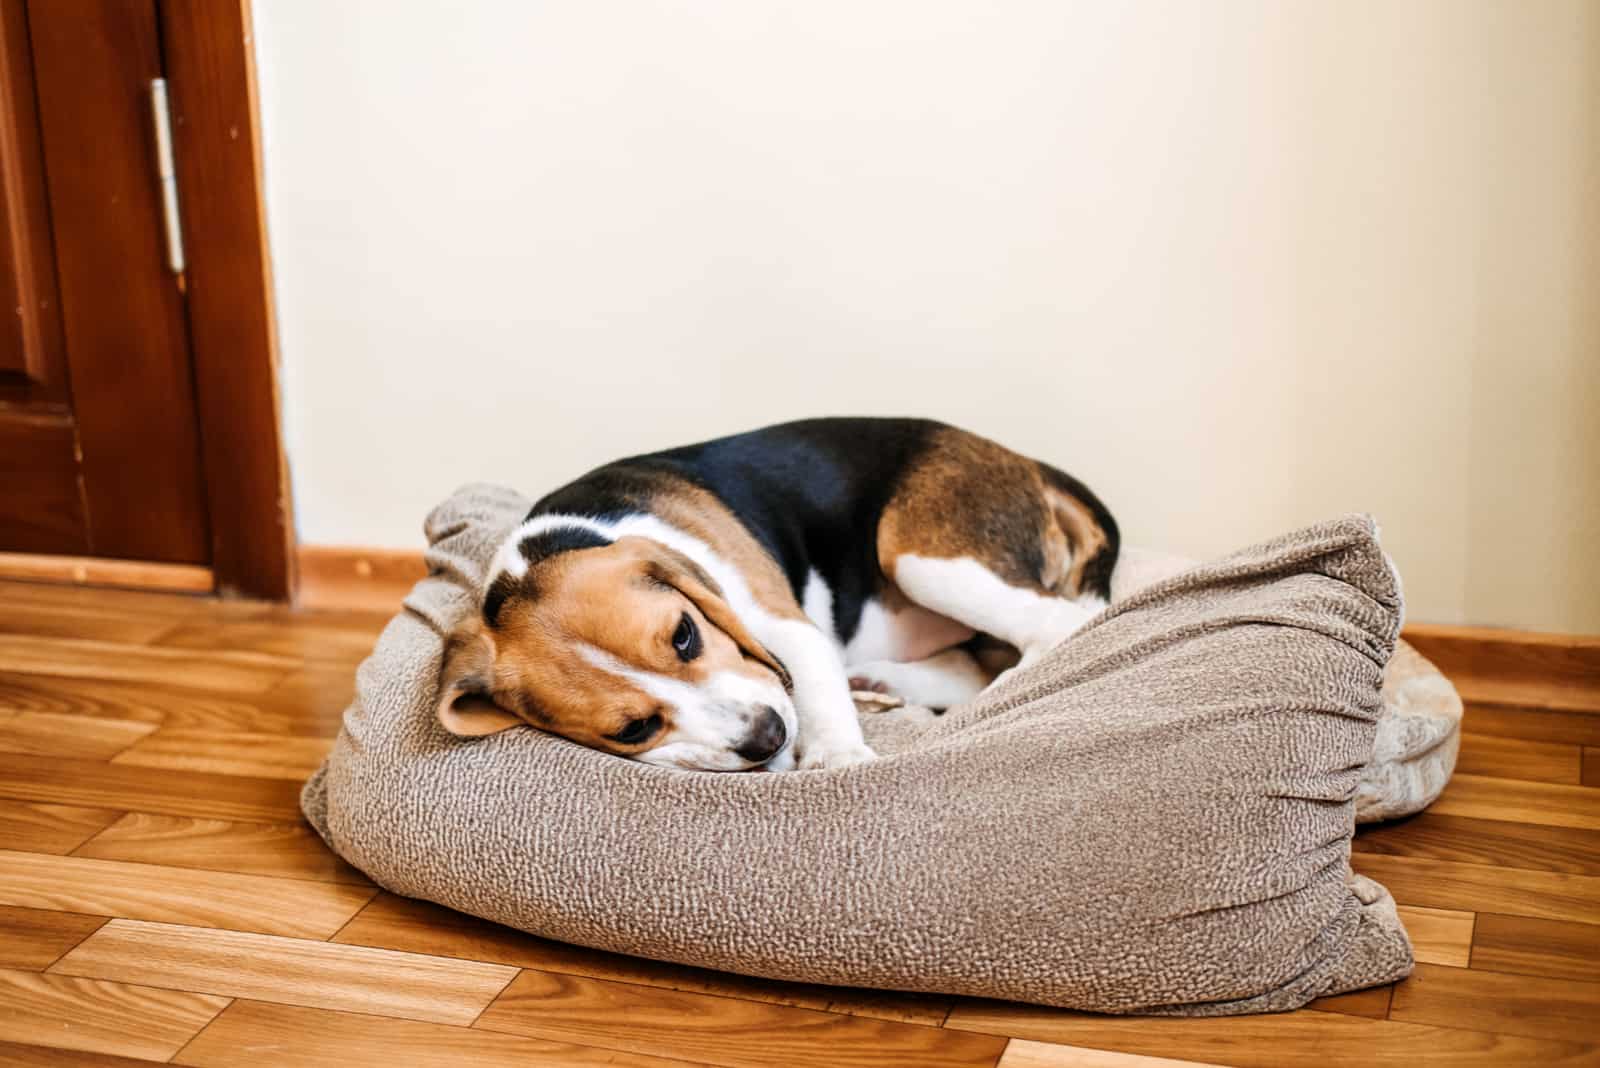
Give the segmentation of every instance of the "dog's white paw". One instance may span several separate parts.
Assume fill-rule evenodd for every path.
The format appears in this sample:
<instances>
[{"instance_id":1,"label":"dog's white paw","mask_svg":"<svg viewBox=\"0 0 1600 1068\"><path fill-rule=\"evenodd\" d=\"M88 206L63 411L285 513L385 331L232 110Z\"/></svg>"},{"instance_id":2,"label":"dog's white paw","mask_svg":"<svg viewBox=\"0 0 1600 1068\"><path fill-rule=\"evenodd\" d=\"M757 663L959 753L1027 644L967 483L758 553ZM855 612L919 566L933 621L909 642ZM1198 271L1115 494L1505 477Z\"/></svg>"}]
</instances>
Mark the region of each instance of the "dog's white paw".
<instances>
[{"instance_id":1,"label":"dog's white paw","mask_svg":"<svg viewBox=\"0 0 1600 1068\"><path fill-rule=\"evenodd\" d=\"M864 743L829 744L821 742L816 742L806 746L798 756L797 770L818 770L843 767L876 759L876 754Z\"/></svg>"}]
</instances>

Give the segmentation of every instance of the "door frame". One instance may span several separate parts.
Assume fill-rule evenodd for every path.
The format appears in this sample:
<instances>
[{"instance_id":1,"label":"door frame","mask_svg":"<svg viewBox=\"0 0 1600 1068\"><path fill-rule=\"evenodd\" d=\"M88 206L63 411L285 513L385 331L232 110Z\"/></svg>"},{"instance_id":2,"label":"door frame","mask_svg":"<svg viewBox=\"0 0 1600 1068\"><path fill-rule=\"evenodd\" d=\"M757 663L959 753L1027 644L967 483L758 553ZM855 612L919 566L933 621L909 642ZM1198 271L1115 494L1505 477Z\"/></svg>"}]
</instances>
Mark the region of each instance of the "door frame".
<instances>
[{"instance_id":1,"label":"door frame","mask_svg":"<svg viewBox=\"0 0 1600 1068\"><path fill-rule=\"evenodd\" d=\"M201 465L210 519L215 593L287 601L295 589L291 492L280 430L276 332L270 254L265 225L259 119L250 0L157 0L168 89L186 263L187 313L201 441Z\"/></svg>"}]
</instances>

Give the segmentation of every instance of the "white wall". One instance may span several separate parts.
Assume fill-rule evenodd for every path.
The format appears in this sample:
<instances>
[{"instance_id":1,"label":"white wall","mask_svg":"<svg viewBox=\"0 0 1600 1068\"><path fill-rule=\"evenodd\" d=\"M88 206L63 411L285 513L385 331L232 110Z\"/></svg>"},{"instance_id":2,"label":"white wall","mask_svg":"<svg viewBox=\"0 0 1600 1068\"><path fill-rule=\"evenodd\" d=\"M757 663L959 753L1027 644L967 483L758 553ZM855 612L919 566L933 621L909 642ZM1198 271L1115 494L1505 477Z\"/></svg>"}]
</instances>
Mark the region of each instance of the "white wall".
<instances>
[{"instance_id":1,"label":"white wall","mask_svg":"<svg viewBox=\"0 0 1600 1068\"><path fill-rule=\"evenodd\" d=\"M927 414L975 429L1072 470L1108 499L1132 542L1209 555L1345 510L1375 511L1406 578L1412 618L1600 632L1600 9L1592 0L1134 3L698 0L695 4L255 0L269 218L277 281L287 436L302 541L415 546L423 512L459 482L490 478L536 493L620 455L809 414Z\"/></svg>"}]
</instances>

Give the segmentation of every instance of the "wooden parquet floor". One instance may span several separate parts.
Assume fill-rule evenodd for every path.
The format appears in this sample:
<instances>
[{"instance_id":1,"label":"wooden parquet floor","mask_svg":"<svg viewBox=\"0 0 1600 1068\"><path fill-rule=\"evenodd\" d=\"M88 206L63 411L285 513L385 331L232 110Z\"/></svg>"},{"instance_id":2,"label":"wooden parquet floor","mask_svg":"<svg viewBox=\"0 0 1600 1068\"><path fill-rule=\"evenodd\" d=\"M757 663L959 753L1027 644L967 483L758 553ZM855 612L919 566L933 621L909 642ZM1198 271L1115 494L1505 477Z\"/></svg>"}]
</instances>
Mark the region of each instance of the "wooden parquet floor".
<instances>
[{"instance_id":1,"label":"wooden parquet floor","mask_svg":"<svg viewBox=\"0 0 1600 1068\"><path fill-rule=\"evenodd\" d=\"M1411 979L1278 1015L1204 1020L1104 1017L1007 1003L773 982L641 960L554 943L381 891L329 852L297 816L298 786L332 742L357 664L383 625L380 617L151 594L0 582L0 1065L399 1066L467 1065L994 1066L1013 1068L1155 1068L1159 1066L1600 1065L1600 679L1573 681L1572 665L1447 664L1470 699L1459 775L1429 813L1358 834L1354 866L1386 884L1402 904L1421 962Z\"/></svg>"}]
</instances>

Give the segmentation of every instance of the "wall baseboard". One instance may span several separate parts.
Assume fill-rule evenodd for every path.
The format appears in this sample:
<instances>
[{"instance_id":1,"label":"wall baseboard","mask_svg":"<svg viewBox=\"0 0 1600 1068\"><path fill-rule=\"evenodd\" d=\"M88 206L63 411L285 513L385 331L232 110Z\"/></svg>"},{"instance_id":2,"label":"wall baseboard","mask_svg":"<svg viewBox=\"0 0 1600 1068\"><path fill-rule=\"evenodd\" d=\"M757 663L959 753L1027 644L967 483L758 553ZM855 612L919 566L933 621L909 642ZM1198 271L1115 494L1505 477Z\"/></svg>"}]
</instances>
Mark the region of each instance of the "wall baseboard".
<instances>
[{"instance_id":1,"label":"wall baseboard","mask_svg":"<svg viewBox=\"0 0 1600 1068\"><path fill-rule=\"evenodd\" d=\"M298 578L296 604L307 608L386 612L398 612L403 598L426 573L422 552L418 550L308 545L299 545L296 551Z\"/></svg>"},{"instance_id":2,"label":"wall baseboard","mask_svg":"<svg viewBox=\"0 0 1600 1068\"><path fill-rule=\"evenodd\" d=\"M1407 624L1403 636L1447 674L1481 676L1539 676L1551 682L1569 682L1583 688L1600 687L1600 636L1566 635L1488 627L1435 624ZM297 551L300 576L298 603L306 607L317 608L396 611L411 586L426 574L421 550L303 545Z\"/></svg>"},{"instance_id":3,"label":"wall baseboard","mask_svg":"<svg viewBox=\"0 0 1600 1068\"><path fill-rule=\"evenodd\" d=\"M215 587L213 569L204 566L123 560L110 558L21 553L0 553L0 579L8 579L92 586L106 586L141 590L209 594Z\"/></svg>"},{"instance_id":4,"label":"wall baseboard","mask_svg":"<svg viewBox=\"0 0 1600 1068\"><path fill-rule=\"evenodd\" d=\"M1600 714L1600 636L1556 634L1487 627L1418 624L1405 627L1404 637L1451 679L1464 700L1471 704L1594 714Z\"/></svg>"}]
</instances>

